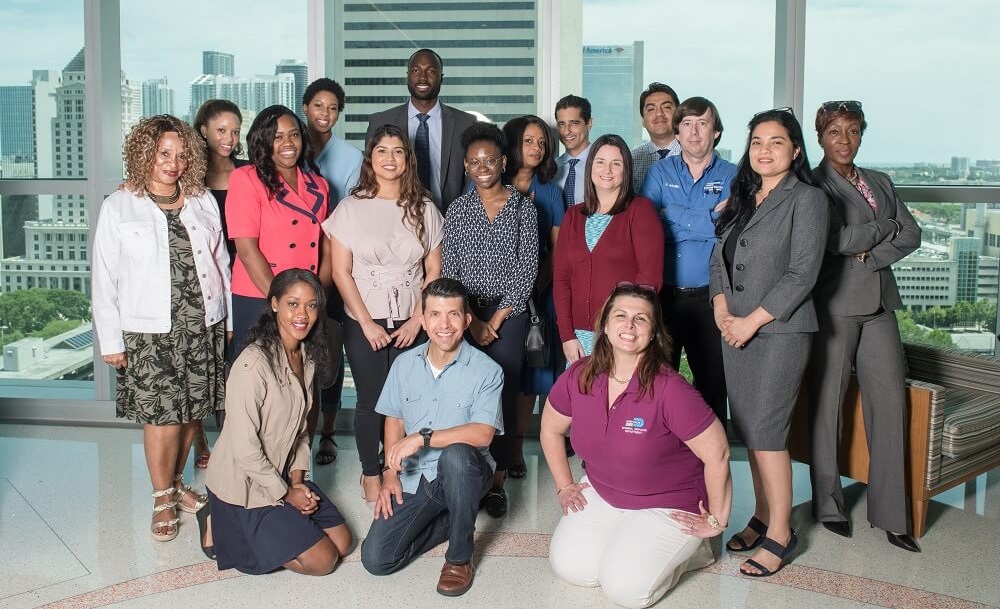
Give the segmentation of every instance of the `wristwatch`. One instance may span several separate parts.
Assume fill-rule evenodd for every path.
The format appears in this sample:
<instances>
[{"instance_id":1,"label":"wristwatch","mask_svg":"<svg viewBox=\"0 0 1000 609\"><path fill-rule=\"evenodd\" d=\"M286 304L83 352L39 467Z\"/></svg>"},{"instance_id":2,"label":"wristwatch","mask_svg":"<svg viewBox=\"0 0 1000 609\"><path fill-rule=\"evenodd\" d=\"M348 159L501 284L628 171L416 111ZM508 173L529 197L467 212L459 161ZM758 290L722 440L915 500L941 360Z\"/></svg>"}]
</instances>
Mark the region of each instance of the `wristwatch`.
<instances>
[{"instance_id":1,"label":"wristwatch","mask_svg":"<svg viewBox=\"0 0 1000 609\"><path fill-rule=\"evenodd\" d=\"M431 437L433 433L433 429L424 427L418 431L423 438L423 448L430 448Z\"/></svg>"}]
</instances>

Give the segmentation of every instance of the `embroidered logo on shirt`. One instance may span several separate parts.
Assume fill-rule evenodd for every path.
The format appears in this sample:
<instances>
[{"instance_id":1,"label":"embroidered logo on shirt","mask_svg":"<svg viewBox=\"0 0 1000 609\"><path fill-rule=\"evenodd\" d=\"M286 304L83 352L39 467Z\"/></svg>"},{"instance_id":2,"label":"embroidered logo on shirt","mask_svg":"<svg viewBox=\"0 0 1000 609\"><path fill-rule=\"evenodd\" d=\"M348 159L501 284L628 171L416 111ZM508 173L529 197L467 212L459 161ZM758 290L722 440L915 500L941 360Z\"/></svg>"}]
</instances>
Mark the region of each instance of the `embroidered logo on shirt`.
<instances>
[{"instance_id":1,"label":"embroidered logo on shirt","mask_svg":"<svg viewBox=\"0 0 1000 609\"><path fill-rule=\"evenodd\" d=\"M717 195L722 193L724 188L724 183L721 181L713 181L707 183L704 188L704 194L713 194Z\"/></svg>"},{"instance_id":2,"label":"embroidered logo on shirt","mask_svg":"<svg viewBox=\"0 0 1000 609\"><path fill-rule=\"evenodd\" d=\"M645 427L645 420L640 417L634 417L634 418L627 420L621 430L629 434L640 435L645 433L648 431Z\"/></svg>"}]
</instances>

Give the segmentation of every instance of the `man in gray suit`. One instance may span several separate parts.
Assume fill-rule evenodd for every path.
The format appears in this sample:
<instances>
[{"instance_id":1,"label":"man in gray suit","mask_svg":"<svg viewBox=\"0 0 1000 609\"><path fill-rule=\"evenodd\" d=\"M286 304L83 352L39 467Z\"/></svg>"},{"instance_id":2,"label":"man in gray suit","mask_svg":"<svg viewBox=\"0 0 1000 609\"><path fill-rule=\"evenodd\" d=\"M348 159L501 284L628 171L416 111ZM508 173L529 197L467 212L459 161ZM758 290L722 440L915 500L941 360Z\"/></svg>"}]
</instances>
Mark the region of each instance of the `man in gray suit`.
<instances>
[{"instance_id":1,"label":"man in gray suit","mask_svg":"<svg viewBox=\"0 0 1000 609\"><path fill-rule=\"evenodd\" d=\"M407 103L370 116L366 138L366 142L377 128L392 123L408 133L417 161L418 171L421 181L431 194L436 205L443 214L450 203L462 193L464 182L464 153L460 139L462 132L476 121L473 115L443 104L438 99L443 78L443 61L437 53L429 49L420 49L409 57L407 72L407 83L410 99Z\"/></svg>"}]
</instances>

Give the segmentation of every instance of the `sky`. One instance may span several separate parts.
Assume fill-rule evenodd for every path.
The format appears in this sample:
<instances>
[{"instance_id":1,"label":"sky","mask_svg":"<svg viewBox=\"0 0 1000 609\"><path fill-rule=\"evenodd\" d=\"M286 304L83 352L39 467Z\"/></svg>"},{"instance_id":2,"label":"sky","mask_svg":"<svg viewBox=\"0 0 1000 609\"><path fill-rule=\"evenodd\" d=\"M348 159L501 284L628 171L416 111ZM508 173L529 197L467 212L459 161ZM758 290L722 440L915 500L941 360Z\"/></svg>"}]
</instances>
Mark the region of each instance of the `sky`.
<instances>
[{"instance_id":1,"label":"sky","mask_svg":"<svg viewBox=\"0 0 1000 609\"><path fill-rule=\"evenodd\" d=\"M948 163L952 156L1000 160L1000 69L1000 3L993 0L953 0L947 3L931 0L809 0L806 21L805 96L807 141L813 142L814 108L829 98L862 100L869 124L859 157L859 163L919 162ZM636 40L645 40L645 80L669 83L682 96L703 95L718 104L725 129L720 145L738 157L745 145L746 123L754 112L773 107L774 7L773 0L583 0L584 44L628 44ZM237 75L271 74L280 58L306 60L306 1L294 0L279 3L268 0L175 0L169 3L144 0L121 0L121 19L123 68L130 79L143 80L165 76L177 91L177 113L185 115L188 84L201 70L201 51L209 49L235 53ZM83 0L0 0L0 84L28 84L32 69L62 69L83 45ZM819 159L818 147L811 143L808 152L814 163Z\"/></svg>"}]
</instances>

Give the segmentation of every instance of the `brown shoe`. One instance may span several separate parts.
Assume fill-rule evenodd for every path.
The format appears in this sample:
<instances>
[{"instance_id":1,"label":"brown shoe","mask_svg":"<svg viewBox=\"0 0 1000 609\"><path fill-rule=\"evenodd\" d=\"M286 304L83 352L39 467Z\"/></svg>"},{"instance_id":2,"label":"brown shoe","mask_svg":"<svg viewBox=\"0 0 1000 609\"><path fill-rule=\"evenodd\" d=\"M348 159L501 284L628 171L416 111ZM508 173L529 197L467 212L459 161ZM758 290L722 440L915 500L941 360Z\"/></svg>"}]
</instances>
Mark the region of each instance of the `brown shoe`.
<instances>
[{"instance_id":1,"label":"brown shoe","mask_svg":"<svg viewBox=\"0 0 1000 609\"><path fill-rule=\"evenodd\" d=\"M437 588L437 592L446 596L459 596L467 592L472 586L475 568L473 562L471 561L461 564L455 564L446 561L442 569Z\"/></svg>"}]
</instances>

